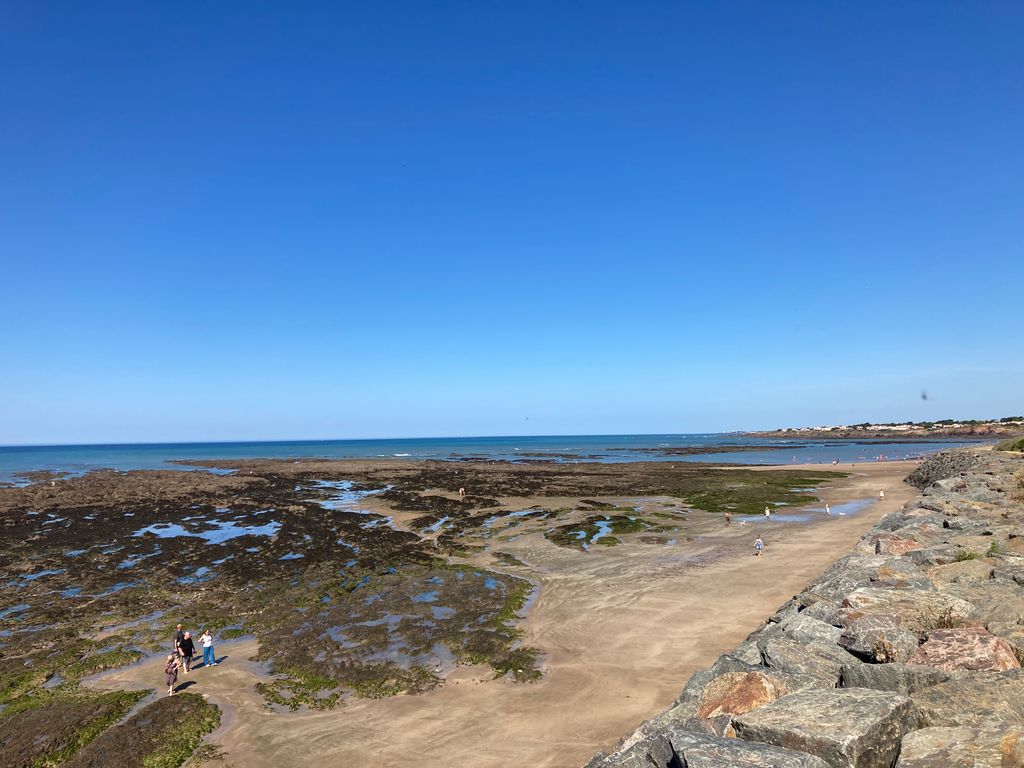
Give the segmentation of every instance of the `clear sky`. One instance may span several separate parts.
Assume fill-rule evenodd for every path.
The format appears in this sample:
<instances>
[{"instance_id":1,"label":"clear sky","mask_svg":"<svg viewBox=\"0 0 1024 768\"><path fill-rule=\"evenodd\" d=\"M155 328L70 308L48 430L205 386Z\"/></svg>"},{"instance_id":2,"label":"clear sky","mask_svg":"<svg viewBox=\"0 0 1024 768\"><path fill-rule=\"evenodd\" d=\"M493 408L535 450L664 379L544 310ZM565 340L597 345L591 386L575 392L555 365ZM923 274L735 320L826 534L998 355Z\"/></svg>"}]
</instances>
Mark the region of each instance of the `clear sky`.
<instances>
[{"instance_id":1,"label":"clear sky","mask_svg":"<svg viewBox=\"0 0 1024 768\"><path fill-rule=\"evenodd\" d=\"M0 443L703 431L860 421L1003 416L1024 412L1024 5L1018 2L587 2L84 3L1 0L0 22Z\"/></svg>"}]
</instances>

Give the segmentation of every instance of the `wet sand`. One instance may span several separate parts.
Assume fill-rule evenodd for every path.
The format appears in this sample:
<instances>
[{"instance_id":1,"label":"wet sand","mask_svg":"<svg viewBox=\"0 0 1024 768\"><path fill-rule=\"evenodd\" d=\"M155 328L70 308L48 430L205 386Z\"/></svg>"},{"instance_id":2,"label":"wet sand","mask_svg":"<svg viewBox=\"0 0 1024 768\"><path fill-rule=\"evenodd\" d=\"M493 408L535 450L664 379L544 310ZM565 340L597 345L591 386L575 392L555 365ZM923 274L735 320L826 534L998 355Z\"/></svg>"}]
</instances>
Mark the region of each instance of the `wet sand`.
<instances>
[{"instance_id":1,"label":"wet sand","mask_svg":"<svg viewBox=\"0 0 1024 768\"><path fill-rule=\"evenodd\" d=\"M837 467L851 476L821 489L819 494L834 507L848 500L875 499L864 511L844 517L814 514L807 524L758 520L726 527L709 515L708 530L693 541L669 547L631 544L585 552L555 546L534 532L503 542L501 548L526 562L541 591L521 625L524 643L545 651L543 680L527 685L492 679L489 667L460 667L448 675L444 687L421 695L351 701L340 709L324 712L279 713L270 711L252 686L263 677L262 668L245 660L257 650L254 639L221 643L216 650L226 663L181 677L191 691L206 695L226 711L222 726L207 740L223 745L227 766L389 765L407 762L422 766L580 766L597 750L609 748L640 723L670 705L691 673L732 648L835 559L846 553L875 521L917 494L902 481L914 462L887 462ZM162 660L157 658L97 677L90 683L99 687L160 687ZM752 557L752 544L758 533L766 540L765 558ZM509 572L525 576L526 569L509 568Z\"/></svg>"}]
</instances>

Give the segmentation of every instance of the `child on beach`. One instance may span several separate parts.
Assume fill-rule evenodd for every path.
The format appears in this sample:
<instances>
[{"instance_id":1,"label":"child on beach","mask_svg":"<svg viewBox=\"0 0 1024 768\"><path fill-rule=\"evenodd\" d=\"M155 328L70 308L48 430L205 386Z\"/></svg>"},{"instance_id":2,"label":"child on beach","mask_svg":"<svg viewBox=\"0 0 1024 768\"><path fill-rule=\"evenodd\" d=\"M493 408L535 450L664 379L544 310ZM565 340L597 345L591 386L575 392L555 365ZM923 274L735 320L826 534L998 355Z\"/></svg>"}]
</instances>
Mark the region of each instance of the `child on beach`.
<instances>
[{"instance_id":1,"label":"child on beach","mask_svg":"<svg viewBox=\"0 0 1024 768\"><path fill-rule=\"evenodd\" d=\"M169 654L167 658L164 671L166 682L168 686L168 695L173 695L175 685L177 681L178 669L179 663L175 654Z\"/></svg>"},{"instance_id":2,"label":"child on beach","mask_svg":"<svg viewBox=\"0 0 1024 768\"><path fill-rule=\"evenodd\" d=\"M830 506L828 502L826 502L825 505L825 509L824 511L826 516L830 516L831 514Z\"/></svg>"},{"instance_id":3,"label":"child on beach","mask_svg":"<svg viewBox=\"0 0 1024 768\"><path fill-rule=\"evenodd\" d=\"M726 510L724 517L725 517L725 521L727 525L730 525L732 520L732 516L731 512L727 511Z\"/></svg>"},{"instance_id":4,"label":"child on beach","mask_svg":"<svg viewBox=\"0 0 1024 768\"><path fill-rule=\"evenodd\" d=\"M766 519L770 519L771 511L770 513L770 509L767 505L764 510L764 514Z\"/></svg>"},{"instance_id":5,"label":"child on beach","mask_svg":"<svg viewBox=\"0 0 1024 768\"><path fill-rule=\"evenodd\" d=\"M213 643L213 639L209 629L205 629L199 640L203 650L203 661L204 667L215 666L217 665L214 652Z\"/></svg>"},{"instance_id":6,"label":"child on beach","mask_svg":"<svg viewBox=\"0 0 1024 768\"><path fill-rule=\"evenodd\" d=\"M763 555L764 544L761 537L757 537L754 545L755 549L755 556L760 557Z\"/></svg>"}]
</instances>

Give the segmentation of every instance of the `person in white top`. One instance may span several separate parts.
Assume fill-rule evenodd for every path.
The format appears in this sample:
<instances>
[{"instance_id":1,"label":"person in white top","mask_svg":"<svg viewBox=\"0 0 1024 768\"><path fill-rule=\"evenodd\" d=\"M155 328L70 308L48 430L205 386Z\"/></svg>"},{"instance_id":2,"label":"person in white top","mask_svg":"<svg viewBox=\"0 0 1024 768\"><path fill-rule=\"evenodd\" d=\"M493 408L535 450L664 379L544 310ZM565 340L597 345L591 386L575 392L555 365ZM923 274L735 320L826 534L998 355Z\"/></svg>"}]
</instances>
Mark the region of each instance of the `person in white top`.
<instances>
[{"instance_id":1,"label":"person in white top","mask_svg":"<svg viewBox=\"0 0 1024 768\"><path fill-rule=\"evenodd\" d=\"M207 628L200 637L199 641L203 649L203 661L204 667L215 666L217 665L214 652L213 643L213 637Z\"/></svg>"}]
</instances>

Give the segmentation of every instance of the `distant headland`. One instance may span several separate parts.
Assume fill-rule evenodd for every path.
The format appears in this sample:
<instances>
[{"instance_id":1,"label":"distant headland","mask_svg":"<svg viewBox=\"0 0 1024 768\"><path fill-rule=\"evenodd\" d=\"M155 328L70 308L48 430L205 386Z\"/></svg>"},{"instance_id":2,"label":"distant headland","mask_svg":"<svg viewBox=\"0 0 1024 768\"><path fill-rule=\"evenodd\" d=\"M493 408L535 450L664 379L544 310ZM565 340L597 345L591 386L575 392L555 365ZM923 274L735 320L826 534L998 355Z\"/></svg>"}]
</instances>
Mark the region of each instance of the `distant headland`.
<instances>
[{"instance_id":1,"label":"distant headland","mask_svg":"<svg viewBox=\"0 0 1024 768\"><path fill-rule=\"evenodd\" d=\"M744 432L745 436L756 437L793 438L887 438L978 437L1004 437L1024 434L1024 416L1011 416L998 419L973 419L963 420L945 419L937 421L886 423L872 423L868 422L846 425L780 428L775 430Z\"/></svg>"}]
</instances>

